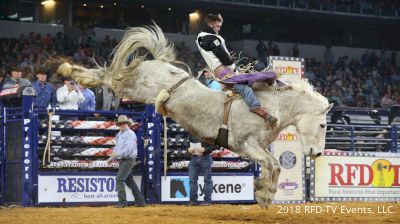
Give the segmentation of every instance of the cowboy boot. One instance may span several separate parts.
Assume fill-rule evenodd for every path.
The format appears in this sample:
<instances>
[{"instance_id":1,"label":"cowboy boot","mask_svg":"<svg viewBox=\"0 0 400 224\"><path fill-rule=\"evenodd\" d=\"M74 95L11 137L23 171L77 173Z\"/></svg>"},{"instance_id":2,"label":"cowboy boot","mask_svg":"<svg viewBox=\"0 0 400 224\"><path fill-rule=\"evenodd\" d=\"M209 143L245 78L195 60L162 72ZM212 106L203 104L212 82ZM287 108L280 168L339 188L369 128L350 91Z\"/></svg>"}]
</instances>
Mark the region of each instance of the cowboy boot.
<instances>
[{"instance_id":1,"label":"cowboy boot","mask_svg":"<svg viewBox=\"0 0 400 224\"><path fill-rule=\"evenodd\" d=\"M270 127L274 128L277 124L278 119L269 114L264 107L258 107L250 109L250 111L258 115L264 119L267 125L267 129L271 128Z\"/></svg>"}]
</instances>

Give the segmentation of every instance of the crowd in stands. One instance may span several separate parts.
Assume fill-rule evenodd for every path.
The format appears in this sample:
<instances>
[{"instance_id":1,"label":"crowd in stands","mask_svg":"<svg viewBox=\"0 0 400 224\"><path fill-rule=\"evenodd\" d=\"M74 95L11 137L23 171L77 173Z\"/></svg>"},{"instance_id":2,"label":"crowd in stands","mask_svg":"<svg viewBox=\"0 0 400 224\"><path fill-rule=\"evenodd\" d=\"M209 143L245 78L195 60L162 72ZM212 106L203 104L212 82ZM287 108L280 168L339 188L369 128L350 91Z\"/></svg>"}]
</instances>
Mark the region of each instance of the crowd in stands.
<instances>
[{"instance_id":1,"label":"crowd in stands","mask_svg":"<svg viewBox=\"0 0 400 224\"><path fill-rule=\"evenodd\" d=\"M347 11L347 9L353 12L359 13L361 8L363 12L369 14L373 13L378 14L380 10L399 10L400 6L399 2L395 0L280 0L279 4L284 6L305 8L308 3L308 7L314 8L319 8L322 6L322 10L333 10L335 7L337 11L338 10ZM270 1L267 3L272 4L277 2Z\"/></svg>"},{"instance_id":2,"label":"crowd in stands","mask_svg":"<svg viewBox=\"0 0 400 224\"><path fill-rule=\"evenodd\" d=\"M54 36L49 34L43 37L32 32L27 36L21 35L18 39L6 38L0 38L0 80L2 89L18 84L23 85L32 85L38 93L35 106L45 108L49 105L63 109L105 110L118 109L120 104L120 99L108 87L102 86L91 90L79 85L68 79L63 79L52 71L45 70L41 66L46 59L55 56L63 56L68 57L77 63L86 67L94 67L108 62L110 53L116 45L117 41L108 37L99 42L94 41L90 36L82 38L74 43L61 33ZM387 106L400 103L400 75L396 52L381 51L380 55L366 51L361 58L335 57L330 46L326 46L323 59L306 58L306 66L305 77L315 86L316 90L326 96L330 101L340 106L372 107ZM206 67L198 52L194 52L182 41L175 44L178 59L188 64L193 74ZM261 70L267 66L266 58L271 55L282 55L277 44L269 42L266 46L261 40L257 46L259 64L254 67ZM302 56L296 44L291 49L288 56Z\"/></svg>"},{"instance_id":3,"label":"crowd in stands","mask_svg":"<svg viewBox=\"0 0 400 224\"><path fill-rule=\"evenodd\" d=\"M64 79L52 71L47 68L43 67L43 63L49 58L57 56L62 56L74 61L76 63L88 67L92 67L104 64L105 60L117 43L116 39L105 38L102 42L98 43L92 40L91 36L81 38L76 44L69 40L67 36L60 32L53 37L49 34L43 37L39 34L31 32L28 36L22 35L18 38L0 38L0 89L9 88L16 85L25 86L33 86L39 95L35 99L35 106L40 108L57 107L61 109L102 110L118 109L120 99L107 87L101 86L92 90L88 89L83 86L78 85L69 79Z\"/></svg>"}]
</instances>

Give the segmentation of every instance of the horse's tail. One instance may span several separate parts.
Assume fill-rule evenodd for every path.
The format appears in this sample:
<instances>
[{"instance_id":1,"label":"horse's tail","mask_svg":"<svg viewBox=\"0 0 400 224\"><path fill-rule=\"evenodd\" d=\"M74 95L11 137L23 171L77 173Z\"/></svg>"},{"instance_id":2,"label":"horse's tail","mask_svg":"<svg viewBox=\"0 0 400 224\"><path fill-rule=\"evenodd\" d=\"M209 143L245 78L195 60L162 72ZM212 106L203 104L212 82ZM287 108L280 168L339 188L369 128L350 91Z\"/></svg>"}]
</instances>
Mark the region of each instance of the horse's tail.
<instances>
[{"instance_id":1,"label":"horse's tail","mask_svg":"<svg viewBox=\"0 0 400 224\"><path fill-rule=\"evenodd\" d=\"M123 38L113 51L112 54L113 58L111 64L107 67L99 67L96 69L87 69L81 66L64 63L58 67L57 72L67 77L71 77L79 83L86 86L91 87L104 84L116 90L117 95L123 89L126 84L126 79L128 79L136 73L136 68L151 55L154 60L161 60L167 62L174 62L176 58L173 45L166 39L161 29L156 24L149 26L137 27L129 28L125 33Z\"/></svg>"},{"instance_id":2,"label":"horse's tail","mask_svg":"<svg viewBox=\"0 0 400 224\"><path fill-rule=\"evenodd\" d=\"M84 67L76 65L72 65L67 62L65 62L60 65L57 70L57 73L62 75L65 77L70 77L80 84L87 87L95 87L101 85L106 85L110 87L111 87L111 81L110 77L105 75L106 73L105 68L92 69L88 69Z\"/></svg>"},{"instance_id":3,"label":"horse's tail","mask_svg":"<svg viewBox=\"0 0 400 224\"><path fill-rule=\"evenodd\" d=\"M111 66L124 67L129 65L128 60L132 60L138 58L142 52L139 52L140 49L144 49L151 53L155 60L162 60L168 62L174 61L176 57L173 46L165 37L160 27L155 24L154 25L128 28L123 37L121 41L113 51L111 55L114 55Z\"/></svg>"},{"instance_id":4,"label":"horse's tail","mask_svg":"<svg viewBox=\"0 0 400 224\"><path fill-rule=\"evenodd\" d=\"M139 27L134 27L127 29L124 36L121 41L112 52L113 58L111 63L108 68L112 75L114 81L122 81L126 76L133 75L137 67L151 55L152 59L157 60L161 60L167 62L173 62L176 58L173 45L166 39L160 27L155 24L154 25Z\"/></svg>"},{"instance_id":5,"label":"horse's tail","mask_svg":"<svg viewBox=\"0 0 400 224\"><path fill-rule=\"evenodd\" d=\"M84 67L77 65L72 64L73 60L68 57L57 56L46 59L42 64L41 67L45 68L48 71L55 71L59 74L65 77L70 77L79 83L87 87L93 87L104 84L111 87L111 78L105 76L105 68L98 67L98 69L88 69Z\"/></svg>"}]
</instances>

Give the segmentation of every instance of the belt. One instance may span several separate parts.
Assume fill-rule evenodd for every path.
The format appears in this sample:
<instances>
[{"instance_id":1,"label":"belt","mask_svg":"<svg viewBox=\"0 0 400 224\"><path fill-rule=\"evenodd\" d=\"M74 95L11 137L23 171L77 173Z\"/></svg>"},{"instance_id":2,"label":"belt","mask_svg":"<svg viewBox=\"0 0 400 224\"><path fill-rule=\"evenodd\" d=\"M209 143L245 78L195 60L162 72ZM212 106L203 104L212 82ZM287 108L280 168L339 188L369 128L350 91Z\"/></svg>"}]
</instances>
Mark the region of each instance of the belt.
<instances>
[{"instance_id":1,"label":"belt","mask_svg":"<svg viewBox=\"0 0 400 224\"><path fill-rule=\"evenodd\" d=\"M229 78L233 76L233 71L229 68L225 66L221 65L219 66L214 70L214 74L216 75L218 79L223 80Z\"/></svg>"}]
</instances>

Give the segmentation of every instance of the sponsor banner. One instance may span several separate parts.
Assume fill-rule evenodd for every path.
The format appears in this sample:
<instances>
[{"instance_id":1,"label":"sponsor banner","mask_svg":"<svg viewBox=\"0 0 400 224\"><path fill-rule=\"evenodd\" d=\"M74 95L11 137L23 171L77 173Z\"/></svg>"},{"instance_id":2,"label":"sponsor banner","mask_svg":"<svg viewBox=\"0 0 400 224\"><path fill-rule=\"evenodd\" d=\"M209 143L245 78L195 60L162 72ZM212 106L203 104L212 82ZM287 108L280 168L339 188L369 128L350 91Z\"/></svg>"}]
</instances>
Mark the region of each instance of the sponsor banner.
<instances>
[{"instance_id":1,"label":"sponsor banner","mask_svg":"<svg viewBox=\"0 0 400 224\"><path fill-rule=\"evenodd\" d=\"M324 152L323 156L318 157L311 165L311 200L316 201L349 201L353 200L368 201L400 201L400 155L391 153L356 153L334 152Z\"/></svg>"},{"instance_id":2,"label":"sponsor banner","mask_svg":"<svg viewBox=\"0 0 400 224\"><path fill-rule=\"evenodd\" d=\"M305 203L305 183L304 160L301 141L295 127L294 126L290 126L283 130L278 136L276 140L273 144L272 149L274 157L279 161L281 167L281 171L280 176L278 182L277 191L275 197L274 203Z\"/></svg>"},{"instance_id":3,"label":"sponsor banner","mask_svg":"<svg viewBox=\"0 0 400 224\"><path fill-rule=\"evenodd\" d=\"M223 169L236 170L240 170L249 168L249 166L254 164L246 161L213 161L212 168L215 169ZM187 169L189 165L190 161L175 161L170 164L169 169Z\"/></svg>"},{"instance_id":4,"label":"sponsor banner","mask_svg":"<svg viewBox=\"0 0 400 224\"><path fill-rule=\"evenodd\" d=\"M8 89L3 89L0 93L0 97L3 97L17 94L19 89L19 86L14 86L16 87L6 88Z\"/></svg>"},{"instance_id":5,"label":"sponsor banner","mask_svg":"<svg viewBox=\"0 0 400 224\"><path fill-rule=\"evenodd\" d=\"M85 160L61 160L59 161L51 161L49 165L46 167L51 168L118 168L120 164L116 161L111 161L113 162L109 163L108 164L106 160L91 160L93 161Z\"/></svg>"},{"instance_id":6,"label":"sponsor banner","mask_svg":"<svg viewBox=\"0 0 400 224\"><path fill-rule=\"evenodd\" d=\"M213 186L212 201L245 201L254 200L254 189L253 184L254 176L213 176L212 178ZM166 202L171 202L178 201L180 202L189 201L190 191L189 176L168 176L165 178L161 176L161 201ZM198 181L198 191L199 201L203 201L204 195L204 179L201 175Z\"/></svg>"},{"instance_id":7,"label":"sponsor banner","mask_svg":"<svg viewBox=\"0 0 400 224\"><path fill-rule=\"evenodd\" d=\"M64 203L83 202L87 203L96 202L117 202L118 198L116 188L115 176L109 175L104 175L100 176L94 175L87 176L77 175L59 175L55 176L39 175L38 180L38 203ZM130 189L126 187L127 201L134 201L134 198ZM141 176L134 176L134 180L139 187L141 187Z\"/></svg>"},{"instance_id":8,"label":"sponsor banner","mask_svg":"<svg viewBox=\"0 0 400 224\"><path fill-rule=\"evenodd\" d=\"M272 64L272 68L276 73L282 75L278 78L281 80L288 83L295 83L301 80L304 76L305 67L304 66L304 58L285 57L277 56L270 56L269 59L269 63Z\"/></svg>"}]
</instances>

